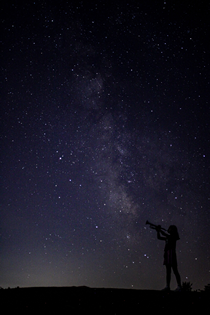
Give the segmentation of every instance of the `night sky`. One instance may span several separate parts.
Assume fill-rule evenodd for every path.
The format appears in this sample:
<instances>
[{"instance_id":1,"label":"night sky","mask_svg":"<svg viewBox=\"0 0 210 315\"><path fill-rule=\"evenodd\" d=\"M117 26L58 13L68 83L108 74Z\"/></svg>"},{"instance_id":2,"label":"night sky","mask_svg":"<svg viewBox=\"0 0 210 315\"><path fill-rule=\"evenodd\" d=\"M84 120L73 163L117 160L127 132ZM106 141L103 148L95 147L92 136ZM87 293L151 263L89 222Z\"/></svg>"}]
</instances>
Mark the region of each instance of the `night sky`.
<instances>
[{"instance_id":1,"label":"night sky","mask_svg":"<svg viewBox=\"0 0 210 315\"><path fill-rule=\"evenodd\" d=\"M177 225L180 236L177 246L177 260L182 282L191 282L194 289L203 289L210 281L210 110L210 6L208 1L56 1L8 1L1 1L1 144L0 274L0 287L31 286L79 286L145 289L162 289L165 285L165 268L163 264L164 242L157 240L156 232L145 225L147 219L166 228L172 224ZM177 286L172 274L172 289Z\"/></svg>"}]
</instances>

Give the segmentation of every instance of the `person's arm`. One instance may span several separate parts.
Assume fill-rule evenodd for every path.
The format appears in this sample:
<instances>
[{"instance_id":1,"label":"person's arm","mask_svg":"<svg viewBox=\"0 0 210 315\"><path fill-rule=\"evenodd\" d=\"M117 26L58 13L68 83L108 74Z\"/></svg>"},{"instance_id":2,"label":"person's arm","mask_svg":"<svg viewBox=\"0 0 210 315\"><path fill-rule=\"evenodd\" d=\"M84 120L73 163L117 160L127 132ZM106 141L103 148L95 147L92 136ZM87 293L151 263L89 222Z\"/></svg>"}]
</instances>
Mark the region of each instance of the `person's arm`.
<instances>
[{"instance_id":1,"label":"person's arm","mask_svg":"<svg viewBox=\"0 0 210 315\"><path fill-rule=\"evenodd\" d=\"M168 235L167 233L163 232L163 230L161 230L161 226L159 224L156 229L157 233L157 238L160 240L166 240L166 239ZM162 233L163 236L161 236Z\"/></svg>"},{"instance_id":2,"label":"person's arm","mask_svg":"<svg viewBox=\"0 0 210 315\"><path fill-rule=\"evenodd\" d=\"M166 237L167 237L169 236L170 235L162 230L159 230L162 235Z\"/></svg>"},{"instance_id":3,"label":"person's arm","mask_svg":"<svg viewBox=\"0 0 210 315\"><path fill-rule=\"evenodd\" d=\"M160 232L161 231L157 230L157 238L160 240L166 240L166 237L162 237L160 234Z\"/></svg>"}]
</instances>

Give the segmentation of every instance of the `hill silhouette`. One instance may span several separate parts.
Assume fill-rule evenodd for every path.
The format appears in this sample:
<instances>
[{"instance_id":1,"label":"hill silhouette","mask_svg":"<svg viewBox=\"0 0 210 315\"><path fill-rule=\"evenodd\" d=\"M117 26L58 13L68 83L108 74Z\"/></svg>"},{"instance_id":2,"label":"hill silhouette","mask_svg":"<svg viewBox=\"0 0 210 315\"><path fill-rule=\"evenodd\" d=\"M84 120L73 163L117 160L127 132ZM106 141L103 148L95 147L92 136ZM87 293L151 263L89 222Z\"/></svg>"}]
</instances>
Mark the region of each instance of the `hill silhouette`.
<instances>
[{"instance_id":1,"label":"hill silhouette","mask_svg":"<svg viewBox=\"0 0 210 315\"><path fill-rule=\"evenodd\" d=\"M40 311L48 313L56 310L60 312L69 312L69 314L83 314L89 312L93 314L141 314L142 312L150 314L154 312L157 314L173 314L180 311L187 314L198 312L200 314L203 312L208 313L209 309L209 294L206 292L169 292L150 290L118 289L79 287L36 287L32 288L26 288L4 289L0 290L1 307L4 313L11 311L21 312Z\"/></svg>"}]
</instances>

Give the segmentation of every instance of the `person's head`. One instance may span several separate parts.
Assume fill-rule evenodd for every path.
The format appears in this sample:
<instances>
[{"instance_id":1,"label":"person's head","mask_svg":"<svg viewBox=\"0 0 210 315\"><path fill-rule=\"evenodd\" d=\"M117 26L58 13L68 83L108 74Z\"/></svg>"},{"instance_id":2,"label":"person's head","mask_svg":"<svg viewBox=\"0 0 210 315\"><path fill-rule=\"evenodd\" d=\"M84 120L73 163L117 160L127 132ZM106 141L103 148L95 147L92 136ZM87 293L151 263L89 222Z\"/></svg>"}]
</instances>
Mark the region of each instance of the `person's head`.
<instances>
[{"instance_id":1,"label":"person's head","mask_svg":"<svg viewBox=\"0 0 210 315\"><path fill-rule=\"evenodd\" d=\"M171 225L170 227L169 225L168 232L169 234L173 236L178 240L180 239L179 236L178 230L176 226L175 225Z\"/></svg>"}]
</instances>

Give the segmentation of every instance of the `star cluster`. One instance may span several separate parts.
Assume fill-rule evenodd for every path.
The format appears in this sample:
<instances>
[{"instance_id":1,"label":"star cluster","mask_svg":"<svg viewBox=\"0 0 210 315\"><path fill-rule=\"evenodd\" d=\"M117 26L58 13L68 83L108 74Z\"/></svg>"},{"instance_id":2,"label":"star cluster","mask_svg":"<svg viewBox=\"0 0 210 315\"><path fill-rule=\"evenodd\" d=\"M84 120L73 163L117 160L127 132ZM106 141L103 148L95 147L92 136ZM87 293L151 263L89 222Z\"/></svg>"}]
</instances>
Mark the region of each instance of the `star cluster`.
<instances>
[{"instance_id":1,"label":"star cluster","mask_svg":"<svg viewBox=\"0 0 210 315\"><path fill-rule=\"evenodd\" d=\"M210 88L209 69L209 6L202 1L198 4L169 2L121 1L110 4L100 1L63 1L55 2L39 1L21 4L11 1L1 4L2 24L2 48L1 101L2 105L1 162L1 267L0 285L4 287L11 286L85 285L97 287L113 287L159 289L164 285L165 272L162 265L163 244L156 239L155 231L144 225L147 219L166 228L171 224L177 225L181 239L177 245L178 262L182 280L192 282L196 288L202 289L210 281L209 222L209 153L209 92Z\"/></svg>"}]
</instances>

